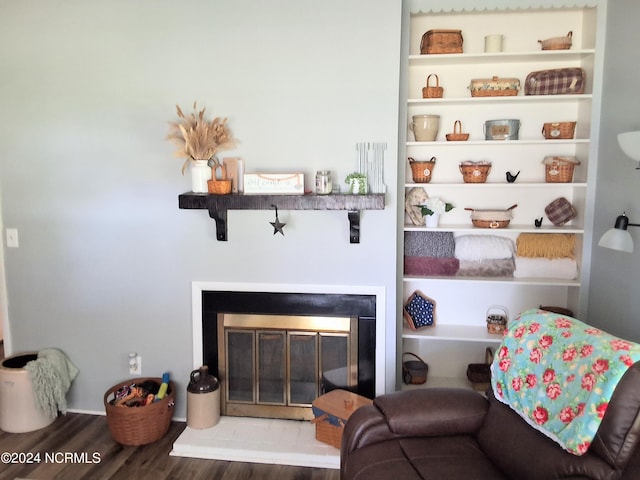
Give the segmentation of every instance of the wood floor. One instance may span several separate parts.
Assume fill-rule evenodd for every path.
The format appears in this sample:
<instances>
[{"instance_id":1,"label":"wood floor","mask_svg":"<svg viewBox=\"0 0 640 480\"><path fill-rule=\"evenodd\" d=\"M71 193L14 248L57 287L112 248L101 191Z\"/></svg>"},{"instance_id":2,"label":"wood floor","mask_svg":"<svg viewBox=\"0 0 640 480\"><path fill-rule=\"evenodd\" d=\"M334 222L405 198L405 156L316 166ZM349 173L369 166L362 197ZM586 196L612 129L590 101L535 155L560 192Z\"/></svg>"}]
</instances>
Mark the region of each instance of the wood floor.
<instances>
[{"instance_id":1,"label":"wood floor","mask_svg":"<svg viewBox=\"0 0 640 480\"><path fill-rule=\"evenodd\" d=\"M0 479L9 480L20 478L43 480L82 480L122 479L131 480L164 480L169 479L192 480L245 480L339 480L339 470L207 460L168 456L174 442L186 425L181 422L172 422L169 432L164 438L150 445L136 447L122 446L114 442L109 432L106 417L70 413L65 416L59 416L53 424L39 431L17 434L0 431ZM13 453L17 463L6 463L6 454L2 456L3 452ZM24 463L31 460L35 463Z\"/></svg>"}]
</instances>

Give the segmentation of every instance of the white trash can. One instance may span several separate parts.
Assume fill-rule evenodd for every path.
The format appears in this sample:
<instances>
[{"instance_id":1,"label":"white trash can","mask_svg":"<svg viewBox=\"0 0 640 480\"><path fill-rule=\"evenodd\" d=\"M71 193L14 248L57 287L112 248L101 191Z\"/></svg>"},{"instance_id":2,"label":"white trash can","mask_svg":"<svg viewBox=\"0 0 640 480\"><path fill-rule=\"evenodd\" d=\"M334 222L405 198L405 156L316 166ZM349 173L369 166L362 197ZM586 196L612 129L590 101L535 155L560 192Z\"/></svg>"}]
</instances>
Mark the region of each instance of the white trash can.
<instances>
[{"instance_id":1,"label":"white trash can","mask_svg":"<svg viewBox=\"0 0 640 480\"><path fill-rule=\"evenodd\" d=\"M37 359L37 353L25 353L4 359L0 366L0 430L11 433L21 433L33 431L43 428L51 424L56 417L51 417L36 406L30 374L24 367L29 362Z\"/></svg>"}]
</instances>

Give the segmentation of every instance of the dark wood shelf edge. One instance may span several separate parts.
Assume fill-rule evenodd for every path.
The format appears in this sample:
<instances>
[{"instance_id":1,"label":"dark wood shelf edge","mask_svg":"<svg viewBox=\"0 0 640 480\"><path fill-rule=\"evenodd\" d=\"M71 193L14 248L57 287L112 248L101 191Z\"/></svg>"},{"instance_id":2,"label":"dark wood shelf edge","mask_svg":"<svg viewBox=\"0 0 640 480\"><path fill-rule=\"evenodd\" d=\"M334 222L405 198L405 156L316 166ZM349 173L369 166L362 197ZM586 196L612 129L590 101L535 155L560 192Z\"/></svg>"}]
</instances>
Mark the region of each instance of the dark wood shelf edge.
<instances>
[{"instance_id":1,"label":"dark wood shelf edge","mask_svg":"<svg viewBox=\"0 0 640 480\"><path fill-rule=\"evenodd\" d=\"M187 192L179 196L179 209L208 209L210 217L216 221L216 236L219 241L227 241L227 210L259 210L272 209L274 204L279 210L347 210L350 227L350 243L359 243L360 233L359 219L361 210L383 210L385 205L385 194L352 195L348 194L341 194L319 195L314 194L296 195L274 194L246 195L242 194L216 195L201 193Z\"/></svg>"}]
</instances>

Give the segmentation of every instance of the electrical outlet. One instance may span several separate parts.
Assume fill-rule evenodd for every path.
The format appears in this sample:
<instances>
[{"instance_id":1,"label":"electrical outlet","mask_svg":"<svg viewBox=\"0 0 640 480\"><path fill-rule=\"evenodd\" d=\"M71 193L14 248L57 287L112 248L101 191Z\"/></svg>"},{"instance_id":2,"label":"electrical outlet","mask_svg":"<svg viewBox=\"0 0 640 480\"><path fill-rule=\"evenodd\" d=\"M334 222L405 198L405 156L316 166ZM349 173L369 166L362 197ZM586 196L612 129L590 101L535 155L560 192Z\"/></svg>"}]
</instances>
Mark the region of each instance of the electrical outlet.
<instances>
[{"instance_id":1,"label":"electrical outlet","mask_svg":"<svg viewBox=\"0 0 640 480\"><path fill-rule=\"evenodd\" d=\"M18 248L19 246L18 230L15 228L7 228L5 232L6 236L6 246L9 248Z\"/></svg>"},{"instance_id":2,"label":"electrical outlet","mask_svg":"<svg viewBox=\"0 0 640 480\"><path fill-rule=\"evenodd\" d=\"M129 356L129 374L132 375L142 375L141 364L141 355L131 354Z\"/></svg>"}]
</instances>

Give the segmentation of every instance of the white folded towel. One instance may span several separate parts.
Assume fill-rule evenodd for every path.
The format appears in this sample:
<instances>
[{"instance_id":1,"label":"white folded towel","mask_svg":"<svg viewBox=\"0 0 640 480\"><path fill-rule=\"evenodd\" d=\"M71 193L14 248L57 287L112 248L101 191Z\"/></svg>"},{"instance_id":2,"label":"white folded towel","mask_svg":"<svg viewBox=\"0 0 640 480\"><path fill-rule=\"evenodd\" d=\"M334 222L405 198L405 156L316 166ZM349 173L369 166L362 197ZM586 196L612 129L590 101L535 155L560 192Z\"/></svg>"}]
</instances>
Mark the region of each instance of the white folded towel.
<instances>
[{"instance_id":1,"label":"white folded towel","mask_svg":"<svg viewBox=\"0 0 640 480\"><path fill-rule=\"evenodd\" d=\"M516 256L515 261L516 267L514 273L514 278L525 278L529 277L538 278L549 278L571 280L577 278L578 274L577 262L573 259L569 258L558 258L552 259L533 257L524 257Z\"/></svg>"},{"instance_id":2,"label":"white folded towel","mask_svg":"<svg viewBox=\"0 0 640 480\"><path fill-rule=\"evenodd\" d=\"M512 238L494 235L462 235L455 238L455 257L460 260L473 261L494 260L512 258L515 254L515 243Z\"/></svg>"}]
</instances>

